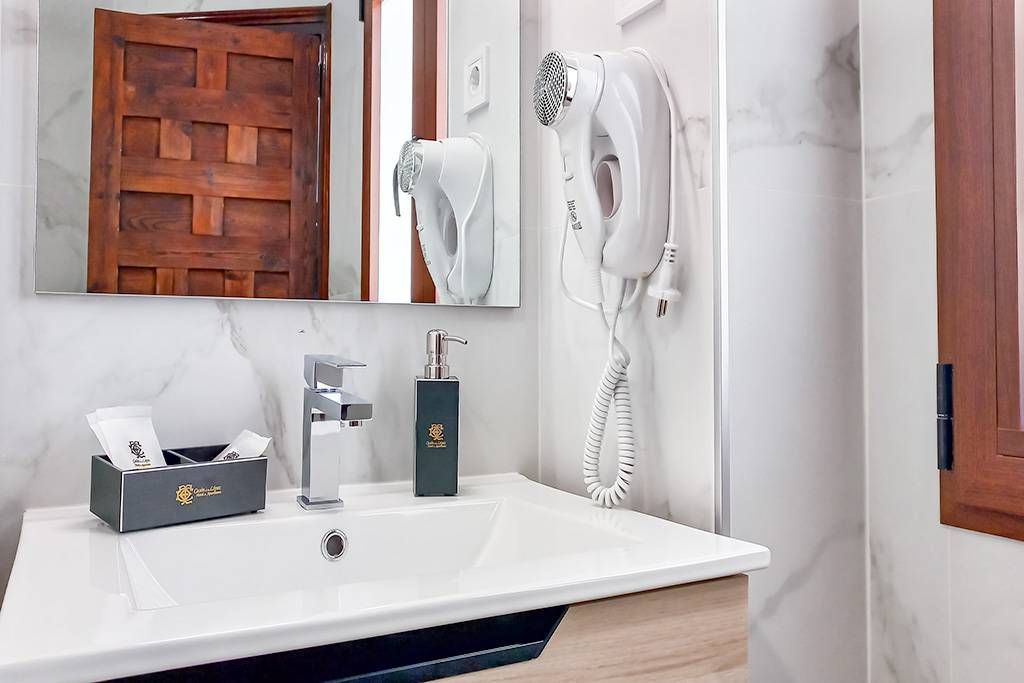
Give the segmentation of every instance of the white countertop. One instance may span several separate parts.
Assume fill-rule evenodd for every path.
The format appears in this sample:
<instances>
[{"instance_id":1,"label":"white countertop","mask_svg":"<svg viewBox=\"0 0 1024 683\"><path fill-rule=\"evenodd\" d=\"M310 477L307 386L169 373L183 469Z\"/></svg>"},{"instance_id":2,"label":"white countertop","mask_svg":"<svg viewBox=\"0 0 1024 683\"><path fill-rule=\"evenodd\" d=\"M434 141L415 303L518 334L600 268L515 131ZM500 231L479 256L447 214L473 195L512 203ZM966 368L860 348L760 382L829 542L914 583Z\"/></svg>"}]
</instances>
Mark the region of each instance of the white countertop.
<instances>
[{"instance_id":1,"label":"white countertop","mask_svg":"<svg viewBox=\"0 0 1024 683\"><path fill-rule=\"evenodd\" d=\"M0 681L36 682L93 681L352 640L712 579L764 568L771 558L767 548L693 529L626 510L603 510L584 498L557 491L512 474L462 479L459 498L413 498L409 483L342 487L345 510L307 513L296 506L293 492L272 492L265 513L123 535L115 533L82 507L30 510L25 513L19 548L0 616ZM320 553L322 534L337 527L349 537L349 550L338 562L328 562Z\"/></svg>"}]
</instances>

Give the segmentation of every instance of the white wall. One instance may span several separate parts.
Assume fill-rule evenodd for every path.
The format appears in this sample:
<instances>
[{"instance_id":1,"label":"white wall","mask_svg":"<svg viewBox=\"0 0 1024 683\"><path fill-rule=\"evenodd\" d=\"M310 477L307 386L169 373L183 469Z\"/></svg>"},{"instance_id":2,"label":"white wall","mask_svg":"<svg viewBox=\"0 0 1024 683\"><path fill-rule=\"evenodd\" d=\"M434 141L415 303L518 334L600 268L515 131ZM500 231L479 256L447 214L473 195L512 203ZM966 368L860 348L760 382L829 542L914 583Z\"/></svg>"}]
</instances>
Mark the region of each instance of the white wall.
<instances>
[{"instance_id":1,"label":"white wall","mask_svg":"<svg viewBox=\"0 0 1024 683\"><path fill-rule=\"evenodd\" d=\"M38 291L85 292L86 286L89 181L91 148L93 19L95 8L141 13L160 13L198 11L194 0L94 0L90 1L40 0L41 49L39 63L40 86L43 94L39 103L39 159L37 237L38 258L36 284ZM355 2L334 5L332 15L331 197L329 291L330 299L360 300L362 169L362 25L359 21ZM238 0L203 0L197 8L205 11L238 8ZM245 0L248 8L294 6L293 0Z\"/></svg>"},{"instance_id":2,"label":"white wall","mask_svg":"<svg viewBox=\"0 0 1024 683\"><path fill-rule=\"evenodd\" d=\"M687 155L682 166L688 170L680 180L681 197L684 183L698 186L698 202L683 202L681 269L684 300L670 308L669 317L655 321L652 299L645 298L641 313L624 316L624 338L633 356L630 372L638 446L638 467L628 504L635 509L710 530L714 521L714 253L711 215L712 181L711 114L715 47L712 0L670 0L621 29L615 24L613 0L540 0L540 54L553 49L586 52L641 45L665 64L686 127ZM541 479L546 483L585 495L582 477L582 454L591 405L607 356L607 338L595 313L577 307L562 296L559 285L558 254L565 209L558 150L554 134L540 129L531 111L523 128L533 125L541 139L541 234L540 385ZM570 282L583 283L580 254L573 242L565 250ZM613 477L615 452L611 446L605 448L608 477ZM524 70L524 81L532 84L537 65Z\"/></svg>"},{"instance_id":3,"label":"white wall","mask_svg":"<svg viewBox=\"0 0 1024 683\"><path fill-rule=\"evenodd\" d=\"M524 307L516 310L460 310L448 308L325 303L309 305L284 302L226 302L33 295L37 3L33 0L0 0L0 415L0 586L5 582L17 541L21 513L26 507L85 502L88 496L88 456L98 449L83 416L96 406L138 402L153 404L162 441L170 446L228 440L245 427L272 434L270 487L294 486L298 480L303 353L333 352L368 362L370 367L353 375L353 389L374 400L377 418L365 428L329 445L339 449L347 481L410 479L412 474L413 377L423 369L423 334L432 327L445 327L472 340L452 361L464 383L462 471L467 474L516 470L536 477L538 432L536 424L537 368L536 240L524 239ZM536 235L531 179L523 195L524 235Z\"/></svg>"},{"instance_id":4,"label":"white wall","mask_svg":"<svg viewBox=\"0 0 1024 683\"><path fill-rule=\"evenodd\" d=\"M861 315L861 169L859 99L858 8L857 0L779 0L775 2L728 2L726 17L728 137L727 321L727 430L731 534L770 546L772 567L751 576L751 680L756 682L859 683L866 678Z\"/></svg>"},{"instance_id":5,"label":"white wall","mask_svg":"<svg viewBox=\"0 0 1024 683\"><path fill-rule=\"evenodd\" d=\"M868 491L870 571L870 666L872 683L892 683L909 681L1011 683L1020 680L1024 665L1024 646L1019 635L1024 610L1024 544L939 525L939 490L935 462L935 369L937 346L932 39L932 3L928 0L864 0L862 6L864 67L865 201L865 276Z\"/></svg>"}]
</instances>

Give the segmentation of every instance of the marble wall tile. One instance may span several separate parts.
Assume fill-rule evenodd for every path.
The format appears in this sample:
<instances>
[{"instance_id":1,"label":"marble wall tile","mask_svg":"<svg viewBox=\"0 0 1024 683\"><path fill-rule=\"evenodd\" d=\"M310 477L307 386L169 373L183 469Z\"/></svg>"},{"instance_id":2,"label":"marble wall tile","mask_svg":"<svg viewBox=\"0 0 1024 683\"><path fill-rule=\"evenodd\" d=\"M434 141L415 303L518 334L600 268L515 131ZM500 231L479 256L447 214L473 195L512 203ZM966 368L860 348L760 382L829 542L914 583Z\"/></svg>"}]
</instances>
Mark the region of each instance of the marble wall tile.
<instances>
[{"instance_id":1,"label":"marble wall tile","mask_svg":"<svg viewBox=\"0 0 1024 683\"><path fill-rule=\"evenodd\" d=\"M861 201L860 58L857 2L850 0L783 0L774 2L729 2L725 25L728 54L728 97L730 186L750 186Z\"/></svg>"},{"instance_id":2,"label":"marble wall tile","mask_svg":"<svg viewBox=\"0 0 1024 683\"><path fill-rule=\"evenodd\" d=\"M728 225L725 240L728 257L727 451L730 533L768 545L774 553L771 567L751 577L751 679L755 681L858 682L866 679L864 504L861 281L861 231L862 207L859 87L859 37L857 3L850 0L787 0L771 3L726 3L728 159Z\"/></svg>"},{"instance_id":3,"label":"marble wall tile","mask_svg":"<svg viewBox=\"0 0 1024 683\"><path fill-rule=\"evenodd\" d=\"M949 592L951 680L958 682L983 681L987 683L1013 683L1020 681L1024 665L1024 639L1021 634L1021 616L1024 612L1024 587L1019 578L1024 567L1024 546L1021 542L959 530L950 530Z\"/></svg>"},{"instance_id":4,"label":"marble wall tile","mask_svg":"<svg viewBox=\"0 0 1024 683\"><path fill-rule=\"evenodd\" d=\"M422 371L424 332L441 326L472 340L454 361L464 389L462 472L469 474L511 471L537 476L537 388L536 230L524 240L524 307L513 311L353 304L303 304L284 302L225 302L33 295L34 202L35 0L2 0L0 150L12 150L18 162L5 157L0 170L14 187L0 187L0 411L0 586L5 582L16 545L20 514L27 506L84 503L88 495L87 456L98 448L83 416L96 406L138 402L152 404L163 443L186 444L230 439L243 427L273 435L270 487L293 487L298 479L303 353L330 352L364 360L370 367L353 375L353 388L375 401L377 418L363 429L326 439L340 452L347 479L354 481L409 479L412 474L413 377ZM533 216L534 199L524 196L524 215Z\"/></svg>"},{"instance_id":5,"label":"marble wall tile","mask_svg":"<svg viewBox=\"0 0 1024 683\"><path fill-rule=\"evenodd\" d=\"M934 187L934 159L932 41L932 3L926 0L907 0L897 3L884 0L862 0L862 77L865 156L864 162L865 196L870 198L911 191L932 191Z\"/></svg>"},{"instance_id":6,"label":"marble wall tile","mask_svg":"<svg viewBox=\"0 0 1024 683\"><path fill-rule=\"evenodd\" d=\"M670 308L669 317L659 321L654 318L653 301L646 297L641 310L628 313L621 324L633 358L630 374L638 448L638 467L628 506L709 530L714 524L714 276L711 164L711 115L714 62L713 2L709 0L675 0L663 4L621 28L615 24L615 1L540 0L540 50L601 51L641 45L664 63L682 115L686 142L685 177L681 179L683 302ZM594 394L607 358L607 339L596 313L579 308L561 295L558 262L565 208L556 138L548 130L541 136L540 387L541 480L559 488L585 494L582 472L583 446ZM566 249L567 278L578 291L584 282L578 249L572 237ZM609 482L615 477L614 427L610 426L602 466ZM531 82L537 66L524 70L524 78ZM529 122L539 129L531 112Z\"/></svg>"},{"instance_id":7,"label":"marble wall tile","mask_svg":"<svg viewBox=\"0 0 1024 683\"><path fill-rule=\"evenodd\" d=\"M733 187L730 191L729 256L729 489L730 533L771 547L772 566L750 577L750 664L752 681L859 682L866 677L863 464L860 291L861 279L860 202Z\"/></svg>"},{"instance_id":8,"label":"marble wall tile","mask_svg":"<svg viewBox=\"0 0 1024 683\"><path fill-rule=\"evenodd\" d=\"M950 682L948 639L950 621L948 593L948 533L937 523L939 488L935 468L934 365L937 361L934 192L915 192L867 200L865 207L866 427L868 457L871 673L874 683L896 683L909 680Z\"/></svg>"},{"instance_id":9,"label":"marble wall tile","mask_svg":"<svg viewBox=\"0 0 1024 683\"><path fill-rule=\"evenodd\" d=\"M895 4L876 0L862 1L865 203L866 430L868 481L870 598L869 603L870 672L874 683L959 680L951 672L949 583L950 533L938 523L938 482L934 467L934 367L937 357L931 1L917 0Z\"/></svg>"}]
</instances>

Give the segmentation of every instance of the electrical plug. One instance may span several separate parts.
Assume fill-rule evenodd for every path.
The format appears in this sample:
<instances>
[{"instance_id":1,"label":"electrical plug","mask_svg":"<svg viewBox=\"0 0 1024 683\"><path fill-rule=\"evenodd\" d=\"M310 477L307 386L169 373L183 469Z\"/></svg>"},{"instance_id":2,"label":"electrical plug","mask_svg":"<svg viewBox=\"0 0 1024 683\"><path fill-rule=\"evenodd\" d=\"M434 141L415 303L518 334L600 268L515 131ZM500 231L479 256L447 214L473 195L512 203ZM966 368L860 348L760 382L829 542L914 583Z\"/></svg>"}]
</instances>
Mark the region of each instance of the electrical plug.
<instances>
[{"instance_id":1,"label":"electrical plug","mask_svg":"<svg viewBox=\"0 0 1024 683\"><path fill-rule=\"evenodd\" d=\"M676 287L677 277L678 245L671 243L665 243L663 254L660 264L653 275L648 285L648 296L658 300L657 317L661 318L666 315L669 303L681 301L681 291Z\"/></svg>"}]
</instances>

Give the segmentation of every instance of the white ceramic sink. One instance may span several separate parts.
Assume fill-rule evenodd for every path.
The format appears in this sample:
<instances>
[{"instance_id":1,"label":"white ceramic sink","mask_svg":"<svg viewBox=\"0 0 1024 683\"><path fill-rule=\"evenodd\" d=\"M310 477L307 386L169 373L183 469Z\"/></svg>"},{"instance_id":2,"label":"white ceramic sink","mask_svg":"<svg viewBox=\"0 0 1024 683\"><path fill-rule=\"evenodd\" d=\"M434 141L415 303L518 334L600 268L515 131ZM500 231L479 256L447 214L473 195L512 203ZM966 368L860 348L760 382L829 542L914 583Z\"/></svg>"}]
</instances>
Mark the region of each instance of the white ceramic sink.
<instances>
[{"instance_id":1,"label":"white ceramic sink","mask_svg":"<svg viewBox=\"0 0 1024 683\"><path fill-rule=\"evenodd\" d=\"M348 510L263 518L245 518L235 523L172 528L124 536L118 543L129 593L136 609L144 610L283 593L297 588L316 589L393 581L416 576L420 582L462 574L478 568L497 568L587 552L600 547L628 547L640 542L634 537L567 517L552 515L545 509L516 498L484 500L455 500L448 503L378 509L359 509L351 504ZM340 562L327 562L320 548L325 531L342 530L349 541ZM183 571L182 556L191 556L187 571Z\"/></svg>"},{"instance_id":2,"label":"white ceramic sink","mask_svg":"<svg viewBox=\"0 0 1024 683\"><path fill-rule=\"evenodd\" d=\"M463 480L460 498L415 499L408 484L343 487L346 509L311 513L297 508L291 491L271 495L265 513L218 521L119 535L80 508L27 511L16 561L0 617L0 680L35 681L98 680L337 642L582 601L730 575L766 567L770 553L764 548L624 510L604 511L585 499L535 484L516 474ZM349 539L344 556L332 563L321 552L321 539L336 528Z\"/></svg>"}]
</instances>

